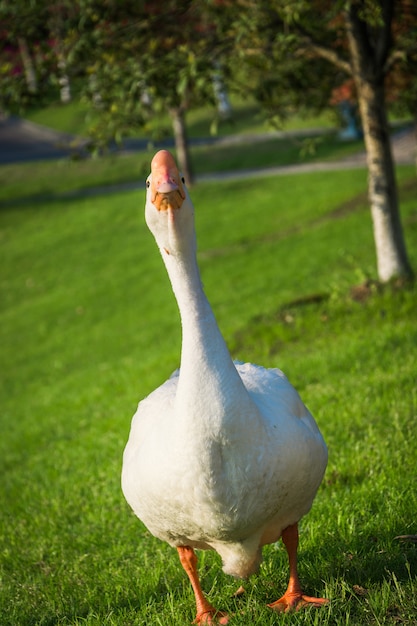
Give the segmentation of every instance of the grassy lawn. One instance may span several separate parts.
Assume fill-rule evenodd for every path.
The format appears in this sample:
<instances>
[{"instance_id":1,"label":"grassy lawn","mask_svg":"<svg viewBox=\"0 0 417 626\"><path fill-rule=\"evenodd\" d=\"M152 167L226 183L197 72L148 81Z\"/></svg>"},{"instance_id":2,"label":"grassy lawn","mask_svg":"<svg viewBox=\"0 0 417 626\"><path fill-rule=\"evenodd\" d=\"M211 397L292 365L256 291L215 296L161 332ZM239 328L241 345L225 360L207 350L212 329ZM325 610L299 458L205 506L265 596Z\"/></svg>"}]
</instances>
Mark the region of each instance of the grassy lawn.
<instances>
[{"instance_id":1,"label":"grassy lawn","mask_svg":"<svg viewBox=\"0 0 417 626\"><path fill-rule=\"evenodd\" d=\"M143 221L143 191L58 199L70 169L90 164L59 163L50 172L47 187L36 188L36 171L22 166L13 183L9 170L1 168L9 187L0 210L1 266L0 336L2 428L0 459L2 486L0 494L0 623L5 626L64 625L185 625L194 619L194 597L173 549L153 538L129 510L120 490L121 457L137 402L165 379L179 363L180 328L176 305L157 249ZM317 611L303 611L290 616L273 614L264 606L284 592L288 571L285 553L280 545L267 547L261 572L247 586L246 597L231 598L239 583L222 574L216 554L200 554L201 582L215 604L232 612L235 626L286 624L323 625L414 624L417 610L417 544L396 539L398 535L416 534L417 373L417 286L379 288L375 282L375 262L364 169L217 183L198 183L192 191L196 209L200 265L205 288L234 357L284 369L314 414L329 446L329 467L311 512L301 523L300 574L307 593L329 596L331 604ZM417 269L417 184L414 167L398 168L403 223L412 264ZM20 196L19 185L50 197L12 205Z\"/></svg>"},{"instance_id":2,"label":"grassy lawn","mask_svg":"<svg viewBox=\"0 0 417 626\"><path fill-rule=\"evenodd\" d=\"M56 130L82 136L86 134L93 118L87 104L75 100L63 106L60 102L52 102L47 106L35 108L28 112L27 118L33 122L50 127ZM264 132L271 129L259 107L255 102L240 100L232 97L233 116L230 120L219 121L217 128L217 134L221 136L243 132L248 133ZM337 116L330 111L319 115L313 115L307 111L302 115L298 114L287 118L283 123L283 129L290 130L309 128L331 128L337 125ZM212 123L215 116L214 108L199 108L190 111L187 116L187 128L190 138L210 136ZM172 127L169 117L164 115L154 118L150 129L160 136L172 136ZM134 135L147 137L145 131L138 130Z\"/></svg>"},{"instance_id":3,"label":"grassy lawn","mask_svg":"<svg viewBox=\"0 0 417 626\"><path fill-rule=\"evenodd\" d=\"M121 155L110 154L99 159L75 160L66 159L4 165L0 167L0 204L37 199L43 201L47 195L50 198L78 192L93 187L108 187L113 185L134 184L141 186L149 171L149 166L156 149L151 148L133 154ZM355 153L363 148L362 141L348 142L341 141L333 134L306 139L299 137L284 139L271 139L254 143L248 140L234 145L215 145L195 146L191 148L192 163L197 177L216 172L224 172L255 168L272 167L340 159Z\"/></svg>"}]
</instances>

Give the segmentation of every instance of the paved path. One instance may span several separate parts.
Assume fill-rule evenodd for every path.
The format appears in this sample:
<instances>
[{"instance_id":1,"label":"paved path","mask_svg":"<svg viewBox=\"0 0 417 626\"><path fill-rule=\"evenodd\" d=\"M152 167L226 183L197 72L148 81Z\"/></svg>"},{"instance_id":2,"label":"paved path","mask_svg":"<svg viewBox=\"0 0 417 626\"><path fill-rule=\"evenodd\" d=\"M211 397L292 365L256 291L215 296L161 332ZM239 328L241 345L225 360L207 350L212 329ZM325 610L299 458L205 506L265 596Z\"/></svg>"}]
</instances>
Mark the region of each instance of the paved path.
<instances>
[{"instance_id":1,"label":"paved path","mask_svg":"<svg viewBox=\"0 0 417 626\"><path fill-rule=\"evenodd\" d=\"M88 155L86 148L87 140L64 133L58 132L51 129L17 117L12 116L0 119L0 164L64 158L76 154ZM332 132L333 129L312 128L294 132L282 131L233 135L218 137L211 137L193 138L190 142L194 145L234 145L246 142L256 143L270 139L289 137L312 136L325 132ZM122 154L133 153L147 148L150 140L138 138L126 138L121 149L114 144L113 151ZM169 138L154 143L155 149L175 147L173 139Z\"/></svg>"},{"instance_id":2,"label":"paved path","mask_svg":"<svg viewBox=\"0 0 417 626\"><path fill-rule=\"evenodd\" d=\"M0 121L0 164L61 158L85 151L85 142L67 134L56 132L50 129L16 117L9 117ZM232 179L246 178L250 176L264 176L297 173L312 171L326 171L366 166L365 153L361 152L339 161L322 162L228 172L209 174L200 176L197 180ZM409 128L394 134L392 142L394 158L397 163L416 163L416 142L413 129ZM215 143L219 145L242 143L246 141L254 142L263 141L267 138L288 137L294 136L295 133L279 131L249 135L237 135L228 137L210 138L202 138L193 142L200 144ZM138 151L145 148L147 144L147 140L134 139L125 141L122 153ZM318 133L321 129L311 129L295 134L313 135ZM156 143L155 147L170 147L172 140ZM133 184L125 186L132 189Z\"/></svg>"},{"instance_id":3,"label":"paved path","mask_svg":"<svg viewBox=\"0 0 417 626\"><path fill-rule=\"evenodd\" d=\"M197 180L230 179L237 179L246 178L250 176L264 176L294 174L299 173L317 171L331 171L343 169L361 168L366 166L366 155L364 150L355 154L337 161L327 161L271 167L259 169L243 170L232 172L222 172L200 176ZM393 135L392 140L393 157L397 164L416 164L416 138L412 127L399 131ZM317 134L316 130L313 134Z\"/></svg>"},{"instance_id":4,"label":"paved path","mask_svg":"<svg viewBox=\"0 0 417 626\"><path fill-rule=\"evenodd\" d=\"M71 155L71 142L75 140L72 136L62 133L58 133L50 129L16 117L9 117L4 119L0 119L0 164L12 163L48 159L56 159L65 157Z\"/></svg>"}]
</instances>

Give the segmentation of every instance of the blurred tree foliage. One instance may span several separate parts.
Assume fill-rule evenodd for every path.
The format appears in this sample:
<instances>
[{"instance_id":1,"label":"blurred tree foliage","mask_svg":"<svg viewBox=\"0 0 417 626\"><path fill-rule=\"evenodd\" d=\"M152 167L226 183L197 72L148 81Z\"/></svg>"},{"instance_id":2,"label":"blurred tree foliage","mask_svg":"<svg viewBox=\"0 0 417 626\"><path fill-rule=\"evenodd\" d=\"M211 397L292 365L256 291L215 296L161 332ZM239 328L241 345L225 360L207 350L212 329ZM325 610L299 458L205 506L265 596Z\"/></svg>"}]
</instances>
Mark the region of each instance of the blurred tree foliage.
<instances>
[{"instance_id":1,"label":"blurred tree foliage","mask_svg":"<svg viewBox=\"0 0 417 626\"><path fill-rule=\"evenodd\" d=\"M4 110L23 110L32 102L47 97L52 87L59 91L63 101L71 98L71 83L75 82L96 113L92 134L97 145L103 145L139 127L149 127L153 118L163 112L171 116L179 163L189 183L193 179L188 150L185 115L191 107L209 103L215 108L215 82L219 75L228 88L256 98L276 124L295 110L320 110L343 98L358 104L368 156L370 204L373 218L379 277L385 282L394 276L411 274L400 223L395 177L389 139L387 102L416 116L417 104L417 3L412 0L181 0L0 0L1 41L0 62L0 107Z\"/></svg>"},{"instance_id":2,"label":"blurred tree foliage","mask_svg":"<svg viewBox=\"0 0 417 626\"><path fill-rule=\"evenodd\" d=\"M71 57L72 64L83 67L87 79L84 85L84 93L100 113L99 121L94 130L97 139L106 141L110 135L117 138L139 126L150 128L149 124L154 117L164 112L169 113L172 121L177 153L183 173L188 181L193 181L186 134L185 114L190 107L209 103L214 105L213 76L216 70L217 33L212 24L207 23L202 9L203 3L189 0L178 2L173 0L157 1L117 1L79 0L80 13L79 38Z\"/></svg>"},{"instance_id":3,"label":"blurred tree foliage","mask_svg":"<svg viewBox=\"0 0 417 626\"><path fill-rule=\"evenodd\" d=\"M0 0L0 110L22 113L34 103L47 102L52 93L63 88L64 84L68 93L69 81L68 57L77 37L77 28L79 15L76 4L68 0L53 2L46 0Z\"/></svg>"}]
</instances>

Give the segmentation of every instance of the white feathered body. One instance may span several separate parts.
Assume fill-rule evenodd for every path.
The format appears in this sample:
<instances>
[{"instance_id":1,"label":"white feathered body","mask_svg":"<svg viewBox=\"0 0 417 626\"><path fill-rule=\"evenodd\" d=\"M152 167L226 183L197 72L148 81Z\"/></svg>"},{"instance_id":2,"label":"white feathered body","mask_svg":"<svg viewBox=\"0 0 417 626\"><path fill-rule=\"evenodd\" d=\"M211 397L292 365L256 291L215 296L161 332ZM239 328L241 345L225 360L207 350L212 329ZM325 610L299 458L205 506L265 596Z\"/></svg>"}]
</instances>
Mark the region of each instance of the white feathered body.
<instances>
[{"instance_id":1,"label":"white feathered body","mask_svg":"<svg viewBox=\"0 0 417 626\"><path fill-rule=\"evenodd\" d=\"M124 453L122 485L125 496L135 513L155 536L174 546L189 545L196 548L213 548L222 556L224 572L246 578L257 569L261 558L261 546L278 540L283 529L296 522L309 511L323 476L327 461L326 447L314 420L295 390L281 371L248 364L235 363L236 368L257 410L250 416L215 416L203 402L199 416L194 423L182 423L175 414L175 400L179 377L179 371L140 403L132 422L129 440Z\"/></svg>"}]
</instances>

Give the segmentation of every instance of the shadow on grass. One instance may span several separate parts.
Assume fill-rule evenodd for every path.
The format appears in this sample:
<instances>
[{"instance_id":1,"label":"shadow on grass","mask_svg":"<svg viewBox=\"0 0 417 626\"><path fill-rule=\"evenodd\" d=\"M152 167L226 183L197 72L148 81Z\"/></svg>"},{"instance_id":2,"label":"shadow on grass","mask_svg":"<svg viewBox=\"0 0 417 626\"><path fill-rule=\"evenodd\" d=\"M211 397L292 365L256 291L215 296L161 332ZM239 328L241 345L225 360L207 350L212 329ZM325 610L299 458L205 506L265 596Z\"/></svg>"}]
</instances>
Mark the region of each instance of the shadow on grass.
<instances>
[{"instance_id":1,"label":"shadow on grass","mask_svg":"<svg viewBox=\"0 0 417 626\"><path fill-rule=\"evenodd\" d=\"M26 197L17 198L9 201L0 201L0 211L3 209L32 209L40 206L44 207L49 204L71 202L75 199L104 196L143 189L143 182L132 182L130 183L123 183L112 185L82 188L71 191L59 193L55 192L42 192Z\"/></svg>"}]
</instances>

